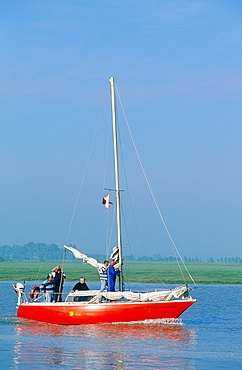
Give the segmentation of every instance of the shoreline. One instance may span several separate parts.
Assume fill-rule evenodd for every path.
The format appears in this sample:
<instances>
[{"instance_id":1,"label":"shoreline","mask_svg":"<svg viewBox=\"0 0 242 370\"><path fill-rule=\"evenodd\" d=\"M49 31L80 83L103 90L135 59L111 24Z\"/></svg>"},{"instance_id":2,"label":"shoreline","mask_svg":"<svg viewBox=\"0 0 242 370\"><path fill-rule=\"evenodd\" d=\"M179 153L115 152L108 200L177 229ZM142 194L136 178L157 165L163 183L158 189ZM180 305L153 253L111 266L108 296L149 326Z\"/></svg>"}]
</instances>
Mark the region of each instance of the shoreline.
<instances>
[{"instance_id":1,"label":"shoreline","mask_svg":"<svg viewBox=\"0 0 242 370\"><path fill-rule=\"evenodd\" d=\"M182 270L184 276L184 280L181 276L180 270L176 262L155 261L144 262L134 261L126 261L123 268L124 277L126 282L133 283L184 284L194 285L186 271ZM217 284L224 285L231 284L238 285L242 284L242 263L201 262L188 262L186 265L196 284ZM58 264L62 265L61 261L47 261L43 262L37 261L21 261L5 261L0 263L0 281L42 281L46 279L46 275L50 272L52 268ZM64 264L64 271L67 277L65 281L76 281L79 277L84 275L87 281L99 281L99 277L97 269L85 263L78 261L66 261Z\"/></svg>"}]
</instances>

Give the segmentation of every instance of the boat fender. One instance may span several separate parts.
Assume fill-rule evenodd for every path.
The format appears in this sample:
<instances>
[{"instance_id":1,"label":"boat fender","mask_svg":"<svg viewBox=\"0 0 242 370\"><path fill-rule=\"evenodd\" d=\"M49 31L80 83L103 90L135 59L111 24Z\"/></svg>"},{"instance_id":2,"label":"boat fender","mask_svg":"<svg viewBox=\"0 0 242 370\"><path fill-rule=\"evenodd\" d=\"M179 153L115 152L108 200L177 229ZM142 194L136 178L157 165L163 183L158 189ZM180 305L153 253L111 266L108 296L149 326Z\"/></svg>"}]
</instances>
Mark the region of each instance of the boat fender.
<instances>
[{"instance_id":1,"label":"boat fender","mask_svg":"<svg viewBox=\"0 0 242 370\"><path fill-rule=\"evenodd\" d=\"M33 299L37 299L40 291L40 288L38 286L34 286L31 290L29 298L30 297L31 299L35 298Z\"/></svg>"}]
</instances>

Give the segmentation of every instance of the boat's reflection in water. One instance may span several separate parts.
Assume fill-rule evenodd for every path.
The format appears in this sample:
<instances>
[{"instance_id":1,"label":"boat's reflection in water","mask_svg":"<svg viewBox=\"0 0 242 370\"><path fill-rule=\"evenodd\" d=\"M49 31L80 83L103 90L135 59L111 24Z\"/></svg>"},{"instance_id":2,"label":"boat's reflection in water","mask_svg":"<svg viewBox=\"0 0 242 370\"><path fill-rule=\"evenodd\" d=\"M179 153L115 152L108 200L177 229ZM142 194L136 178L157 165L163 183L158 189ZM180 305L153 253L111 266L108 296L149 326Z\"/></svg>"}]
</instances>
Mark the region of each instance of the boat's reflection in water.
<instances>
[{"instance_id":1,"label":"boat's reflection in water","mask_svg":"<svg viewBox=\"0 0 242 370\"><path fill-rule=\"evenodd\" d=\"M164 368L185 369L192 368L193 364L187 353L194 349L195 341L195 335L193 331L188 329L181 325L161 324L154 323L150 324L131 324L64 326L45 324L21 320L16 327L16 332L18 340L15 347L15 356L14 361L17 369L24 365L41 368L48 368L54 366L61 367L65 367L69 369L97 369Z\"/></svg>"}]
</instances>

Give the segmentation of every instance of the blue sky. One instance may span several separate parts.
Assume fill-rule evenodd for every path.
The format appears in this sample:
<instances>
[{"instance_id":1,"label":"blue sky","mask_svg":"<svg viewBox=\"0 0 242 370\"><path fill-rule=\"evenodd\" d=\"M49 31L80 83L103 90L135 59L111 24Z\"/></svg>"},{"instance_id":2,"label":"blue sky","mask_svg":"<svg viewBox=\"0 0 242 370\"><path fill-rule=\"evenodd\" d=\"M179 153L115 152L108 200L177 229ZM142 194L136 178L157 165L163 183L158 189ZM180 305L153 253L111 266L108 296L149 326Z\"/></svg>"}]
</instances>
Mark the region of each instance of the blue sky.
<instances>
[{"instance_id":1,"label":"blue sky","mask_svg":"<svg viewBox=\"0 0 242 370\"><path fill-rule=\"evenodd\" d=\"M0 37L1 47L0 63L1 131L1 228L0 245L24 244L30 241L63 244L66 238L83 168L77 173L78 163L90 141L98 119L103 99L109 85L108 78L115 77L124 108L143 162L164 218L181 255L203 258L226 256L241 256L241 74L242 27L241 23L242 5L241 1L162 1L59 1L8 1L0 3L1 31ZM113 218L105 215L99 201L104 194L102 186L103 178L98 182L103 175L101 146L94 147L91 171L86 183L87 193L77 209L77 214L67 241L88 253L101 253L105 244L104 217ZM146 201L145 189L131 159L131 151L124 149L130 161L131 185L135 190L134 201L137 206L141 230L149 230L143 237L147 254L172 255L153 213L153 208ZM138 240L125 241L131 248L124 251L128 254L145 255Z\"/></svg>"}]
</instances>

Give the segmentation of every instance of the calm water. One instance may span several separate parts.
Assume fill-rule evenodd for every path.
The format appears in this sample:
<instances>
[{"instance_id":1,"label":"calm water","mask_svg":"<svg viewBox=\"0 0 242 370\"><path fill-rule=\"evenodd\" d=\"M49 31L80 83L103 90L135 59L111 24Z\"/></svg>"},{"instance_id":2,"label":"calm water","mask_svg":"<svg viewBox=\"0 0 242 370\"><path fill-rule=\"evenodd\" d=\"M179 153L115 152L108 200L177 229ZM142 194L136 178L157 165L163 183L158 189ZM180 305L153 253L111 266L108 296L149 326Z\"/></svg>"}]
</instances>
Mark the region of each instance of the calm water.
<instances>
[{"instance_id":1,"label":"calm water","mask_svg":"<svg viewBox=\"0 0 242 370\"><path fill-rule=\"evenodd\" d=\"M141 324L69 326L52 325L26 321L16 318L15 311L17 296L11 286L11 282L0 282L1 321L0 319L1 357L0 369L36 369L191 369L242 369L242 316L242 286L201 285L191 293L198 301L183 314L181 323L175 325L167 324ZM160 285L132 284L131 289L152 290ZM65 282L65 288L68 292L72 287L73 283ZM89 288L98 288L98 283L89 283ZM30 288L35 284L28 282L26 286Z\"/></svg>"}]
</instances>

